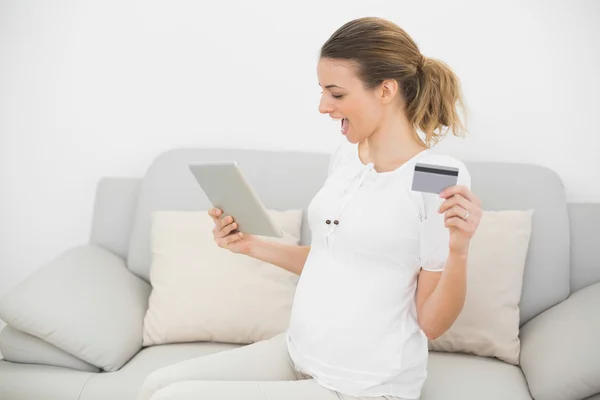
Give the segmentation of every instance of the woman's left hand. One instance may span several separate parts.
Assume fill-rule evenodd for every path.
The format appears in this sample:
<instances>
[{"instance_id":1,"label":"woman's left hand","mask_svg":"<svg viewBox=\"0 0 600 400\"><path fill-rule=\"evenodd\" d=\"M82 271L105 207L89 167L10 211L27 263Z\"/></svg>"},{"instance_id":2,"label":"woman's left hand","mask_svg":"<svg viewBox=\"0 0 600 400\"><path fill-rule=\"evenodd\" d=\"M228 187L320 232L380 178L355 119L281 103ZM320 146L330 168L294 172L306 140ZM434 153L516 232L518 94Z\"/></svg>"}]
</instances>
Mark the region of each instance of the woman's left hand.
<instances>
[{"instance_id":1,"label":"woman's left hand","mask_svg":"<svg viewBox=\"0 0 600 400\"><path fill-rule=\"evenodd\" d=\"M450 231L450 250L462 254L468 254L470 241L476 230L480 222L482 214L481 203L480 199L465 186L461 185L454 185L443 190L439 195L446 200L441 205L438 212L445 213L444 217L445 225Z\"/></svg>"}]
</instances>

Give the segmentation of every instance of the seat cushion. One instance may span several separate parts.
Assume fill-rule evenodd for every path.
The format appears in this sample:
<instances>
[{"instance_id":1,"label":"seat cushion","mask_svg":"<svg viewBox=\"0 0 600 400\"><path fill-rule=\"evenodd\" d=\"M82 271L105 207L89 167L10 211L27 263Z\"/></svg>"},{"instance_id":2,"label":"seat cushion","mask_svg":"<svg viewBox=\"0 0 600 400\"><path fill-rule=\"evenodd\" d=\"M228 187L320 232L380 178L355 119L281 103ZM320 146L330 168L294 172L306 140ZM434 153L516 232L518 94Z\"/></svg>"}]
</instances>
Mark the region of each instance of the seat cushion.
<instances>
[{"instance_id":1,"label":"seat cushion","mask_svg":"<svg viewBox=\"0 0 600 400\"><path fill-rule=\"evenodd\" d=\"M241 346L234 344L203 342L183 343L160 345L144 348L135 356L119 371L96 374L88 381L81 395L80 400L136 400L138 392L148 374L158 369L186 360L236 348Z\"/></svg>"},{"instance_id":2,"label":"seat cushion","mask_svg":"<svg viewBox=\"0 0 600 400\"><path fill-rule=\"evenodd\" d=\"M33 365L23 365L0 361L0 399L8 398L12 400L38 399L59 400L135 400L138 392L148 374L156 370L178 362L239 347L241 345L205 342L162 345L146 348L141 351L119 371L94 374L54 367ZM524 377L520 368L495 359L462 354L430 352L428 374L420 400L507 400L532 400Z\"/></svg>"},{"instance_id":3,"label":"seat cushion","mask_svg":"<svg viewBox=\"0 0 600 400\"><path fill-rule=\"evenodd\" d=\"M462 354L430 352L428 364L428 376L425 382L420 400L525 400L532 400L524 375L519 367L491 358Z\"/></svg>"}]
</instances>

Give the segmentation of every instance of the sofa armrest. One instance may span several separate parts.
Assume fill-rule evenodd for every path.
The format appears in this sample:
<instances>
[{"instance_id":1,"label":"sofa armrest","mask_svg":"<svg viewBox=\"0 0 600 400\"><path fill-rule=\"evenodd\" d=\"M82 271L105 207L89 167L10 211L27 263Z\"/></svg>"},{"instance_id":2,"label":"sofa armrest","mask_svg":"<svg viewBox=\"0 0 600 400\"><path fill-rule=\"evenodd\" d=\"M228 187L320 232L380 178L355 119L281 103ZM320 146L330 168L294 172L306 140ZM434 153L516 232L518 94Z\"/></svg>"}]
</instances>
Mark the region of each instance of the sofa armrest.
<instances>
[{"instance_id":1,"label":"sofa armrest","mask_svg":"<svg viewBox=\"0 0 600 400\"><path fill-rule=\"evenodd\" d=\"M124 260L114 254L95 245L88 244L68 250L32 274L0 300L0 317L13 327L23 332L41 339L90 364L107 371L116 371L141 349L143 321L147 309L150 285L130 272L126 267Z\"/></svg>"},{"instance_id":2,"label":"sofa armrest","mask_svg":"<svg viewBox=\"0 0 600 400\"><path fill-rule=\"evenodd\" d=\"M520 332L521 340L520 365L527 379L532 396L537 400L564 400L581 399L600 392L600 347L597 342L600 337L600 283L596 283L572 294L568 299L537 316L522 327Z\"/></svg>"}]
</instances>

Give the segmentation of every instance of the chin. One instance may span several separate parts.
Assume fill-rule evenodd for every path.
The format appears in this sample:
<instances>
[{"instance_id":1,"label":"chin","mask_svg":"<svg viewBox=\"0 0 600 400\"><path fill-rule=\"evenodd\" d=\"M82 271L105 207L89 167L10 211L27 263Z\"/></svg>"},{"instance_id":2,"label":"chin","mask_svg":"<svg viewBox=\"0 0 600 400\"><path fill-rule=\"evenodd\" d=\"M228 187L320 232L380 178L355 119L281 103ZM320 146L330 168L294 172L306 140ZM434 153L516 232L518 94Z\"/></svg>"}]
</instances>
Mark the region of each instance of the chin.
<instances>
[{"instance_id":1,"label":"chin","mask_svg":"<svg viewBox=\"0 0 600 400\"><path fill-rule=\"evenodd\" d=\"M345 135L346 140L351 143L354 144L358 143L359 141L352 135Z\"/></svg>"}]
</instances>

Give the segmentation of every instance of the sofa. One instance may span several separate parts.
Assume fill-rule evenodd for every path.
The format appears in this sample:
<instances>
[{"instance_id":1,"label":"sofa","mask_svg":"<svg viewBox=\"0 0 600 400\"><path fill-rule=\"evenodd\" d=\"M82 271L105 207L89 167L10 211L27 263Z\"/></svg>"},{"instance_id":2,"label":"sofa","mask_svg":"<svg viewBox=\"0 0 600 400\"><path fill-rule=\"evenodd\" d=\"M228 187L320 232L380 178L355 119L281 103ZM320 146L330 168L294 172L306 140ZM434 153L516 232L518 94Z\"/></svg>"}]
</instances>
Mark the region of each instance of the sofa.
<instances>
[{"instance_id":1,"label":"sofa","mask_svg":"<svg viewBox=\"0 0 600 400\"><path fill-rule=\"evenodd\" d=\"M231 343L201 342L167 344L143 347L141 337L143 319L151 289L149 282L151 213L156 210L206 210L210 204L186 167L190 162L236 159L266 207L274 209L304 208L326 179L329 154L312 152L215 148L211 149L176 149L167 151L156 158L142 178L105 177L97 183L91 234L87 243L74 246L40 268L0 300L0 317L9 324L0 332L0 345L6 359L0 361L0 400L134 400L147 375L157 369L183 360L229 350L243 345ZM567 203L563 185L558 175L547 167L525 164L493 162L467 162L472 179L472 189L482 200L484 210L534 209L532 230L524 273L520 305L520 364L512 365L494 358L467 354L430 351L427 378L421 400L544 400L575 399L600 400L600 229L600 204ZM302 228L302 244L310 243L310 233L305 222ZM16 303L26 305L17 313L9 312Z\"/></svg>"}]
</instances>

